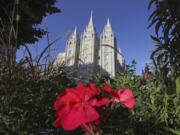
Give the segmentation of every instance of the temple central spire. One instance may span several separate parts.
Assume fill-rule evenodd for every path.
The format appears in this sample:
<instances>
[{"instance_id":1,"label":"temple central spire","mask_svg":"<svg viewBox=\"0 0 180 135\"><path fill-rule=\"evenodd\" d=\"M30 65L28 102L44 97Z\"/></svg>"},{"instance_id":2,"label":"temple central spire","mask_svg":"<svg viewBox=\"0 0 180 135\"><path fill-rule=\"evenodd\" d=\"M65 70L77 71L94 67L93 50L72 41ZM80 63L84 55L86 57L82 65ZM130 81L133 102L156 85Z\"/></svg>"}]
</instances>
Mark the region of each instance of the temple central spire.
<instances>
[{"instance_id":1,"label":"temple central spire","mask_svg":"<svg viewBox=\"0 0 180 135\"><path fill-rule=\"evenodd\" d=\"M91 14L88 26L93 26L93 11L91 9Z\"/></svg>"},{"instance_id":2,"label":"temple central spire","mask_svg":"<svg viewBox=\"0 0 180 135\"><path fill-rule=\"evenodd\" d=\"M107 22L107 26L111 27L110 21L108 17Z\"/></svg>"}]
</instances>

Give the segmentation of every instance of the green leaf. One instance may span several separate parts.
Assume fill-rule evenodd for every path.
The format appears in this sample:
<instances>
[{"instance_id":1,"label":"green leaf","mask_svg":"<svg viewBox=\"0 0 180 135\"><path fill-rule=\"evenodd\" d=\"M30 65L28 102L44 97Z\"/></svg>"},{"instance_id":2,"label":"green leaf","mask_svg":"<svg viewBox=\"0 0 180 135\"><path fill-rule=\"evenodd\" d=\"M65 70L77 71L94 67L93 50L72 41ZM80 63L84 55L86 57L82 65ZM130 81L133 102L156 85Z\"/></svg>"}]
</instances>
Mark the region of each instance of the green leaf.
<instances>
[{"instance_id":1,"label":"green leaf","mask_svg":"<svg viewBox=\"0 0 180 135\"><path fill-rule=\"evenodd\" d=\"M176 78L178 79L175 80L176 88L176 92L178 96L180 93L180 76Z\"/></svg>"},{"instance_id":2,"label":"green leaf","mask_svg":"<svg viewBox=\"0 0 180 135\"><path fill-rule=\"evenodd\" d=\"M180 129L174 129L170 128L169 130L173 133L175 134L173 135L180 135Z\"/></svg>"},{"instance_id":3,"label":"green leaf","mask_svg":"<svg viewBox=\"0 0 180 135\"><path fill-rule=\"evenodd\" d=\"M155 30L157 37L159 36L158 31L159 33L159 29L162 25L162 21L160 20L156 23Z\"/></svg>"},{"instance_id":4,"label":"green leaf","mask_svg":"<svg viewBox=\"0 0 180 135\"><path fill-rule=\"evenodd\" d=\"M151 0L148 5L148 9L149 11L153 3L155 3L156 0Z\"/></svg>"},{"instance_id":5,"label":"green leaf","mask_svg":"<svg viewBox=\"0 0 180 135\"><path fill-rule=\"evenodd\" d=\"M158 43L161 43L160 39L151 35L150 38L151 36L152 40Z\"/></svg>"}]
</instances>

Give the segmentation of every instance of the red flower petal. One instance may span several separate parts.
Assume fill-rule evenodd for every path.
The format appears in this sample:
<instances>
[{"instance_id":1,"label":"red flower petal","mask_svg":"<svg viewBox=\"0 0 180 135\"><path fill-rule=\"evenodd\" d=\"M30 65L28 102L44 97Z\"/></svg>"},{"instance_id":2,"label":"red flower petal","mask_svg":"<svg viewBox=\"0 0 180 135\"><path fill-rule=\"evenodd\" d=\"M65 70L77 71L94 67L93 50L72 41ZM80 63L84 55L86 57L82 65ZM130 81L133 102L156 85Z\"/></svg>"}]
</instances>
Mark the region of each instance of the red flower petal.
<instances>
[{"instance_id":1,"label":"red flower petal","mask_svg":"<svg viewBox=\"0 0 180 135\"><path fill-rule=\"evenodd\" d=\"M113 91L113 89L106 83L104 83L103 88L104 86L104 91L108 93L112 93Z\"/></svg>"},{"instance_id":2,"label":"red flower petal","mask_svg":"<svg viewBox=\"0 0 180 135\"><path fill-rule=\"evenodd\" d=\"M56 115L56 119L54 123L55 128L58 128L60 125L61 120L68 112L69 114L70 108L69 106L66 106L64 107L58 111L57 111Z\"/></svg>"},{"instance_id":3,"label":"red flower petal","mask_svg":"<svg viewBox=\"0 0 180 135\"><path fill-rule=\"evenodd\" d=\"M93 94L94 95L99 95L100 94L100 90L99 87L98 87L93 83L89 83L88 86L90 89L90 90Z\"/></svg>"},{"instance_id":4,"label":"red flower petal","mask_svg":"<svg viewBox=\"0 0 180 135\"><path fill-rule=\"evenodd\" d=\"M85 101L89 100L93 95L92 92L89 91L89 88L86 87L82 84L84 83L79 83L76 88L77 91L80 98Z\"/></svg>"},{"instance_id":5,"label":"red flower petal","mask_svg":"<svg viewBox=\"0 0 180 135\"><path fill-rule=\"evenodd\" d=\"M109 104L110 100L107 98L103 98L99 100L95 99L92 99L89 103L89 105L99 107L103 105Z\"/></svg>"},{"instance_id":6,"label":"red flower petal","mask_svg":"<svg viewBox=\"0 0 180 135\"><path fill-rule=\"evenodd\" d=\"M110 87L107 83L104 83L104 91L111 94L114 98L115 97L117 96L117 92Z\"/></svg>"},{"instance_id":7,"label":"red flower petal","mask_svg":"<svg viewBox=\"0 0 180 135\"><path fill-rule=\"evenodd\" d=\"M121 102L123 106L128 108L131 109L134 107L135 103L135 98L131 90L129 89L122 89L124 90L119 90L117 91L118 99L120 102L120 104Z\"/></svg>"},{"instance_id":8,"label":"red flower petal","mask_svg":"<svg viewBox=\"0 0 180 135\"><path fill-rule=\"evenodd\" d=\"M60 120L62 120L58 117L57 117L54 123L54 127L57 128L60 126Z\"/></svg>"},{"instance_id":9,"label":"red flower petal","mask_svg":"<svg viewBox=\"0 0 180 135\"><path fill-rule=\"evenodd\" d=\"M57 110L65 105L69 105L80 101L80 99L77 93L77 91L75 91L75 90L71 88L67 88L64 94L59 96L58 97L56 101L54 103L54 108Z\"/></svg>"},{"instance_id":10,"label":"red flower petal","mask_svg":"<svg viewBox=\"0 0 180 135\"><path fill-rule=\"evenodd\" d=\"M72 109L67 115L63 117L61 123L62 127L66 130L73 130L77 128L81 125L87 123L95 121L99 118L99 115L97 111L92 107L88 105L83 106L85 107L80 106L80 103L79 105L75 105Z\"/></svg>"},{"instance_id":11,"label":"red flower petal","mask_svg":"<svg viewBox=\"0 0 180 135\"><path fill-rule=\"evenodd\" d=\"M98 100L96 104L97 107L99 107L103 105L109 104L110 100L107 98L103 98L99 100Z\"/></svg>"}]
</instances>

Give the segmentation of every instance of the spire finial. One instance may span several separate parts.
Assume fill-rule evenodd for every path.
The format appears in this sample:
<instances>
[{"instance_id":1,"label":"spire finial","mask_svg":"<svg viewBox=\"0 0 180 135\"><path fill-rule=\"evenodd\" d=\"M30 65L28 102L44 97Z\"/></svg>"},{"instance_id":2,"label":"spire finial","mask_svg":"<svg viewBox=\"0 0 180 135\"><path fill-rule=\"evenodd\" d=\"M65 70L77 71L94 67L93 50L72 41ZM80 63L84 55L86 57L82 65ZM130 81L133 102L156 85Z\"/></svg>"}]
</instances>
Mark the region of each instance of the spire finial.
<instances>
[{"instance_id":1,"label":"spire finial","mask_svg":"<svg viewBox=\"0 0 180 135\"><path fill-rule=\"evenodd\" d=\"M77 26L75 26L74 30L74 34L78 33L77 32Z\"/></svg>"},{"instance_id":2,"label":"spire finial","mask_svg":"<svg viewBox=\"0 0 180 135\"><path fill-rule=\"evenodd\" d=\"M91 10L91 19L93 15L93 10Z\"/></svg>"},{"instance_id":3,"label":"spire finial","mask_svg":"<svg viewBox=\"0 0 180 135\"><path fill-rule=\"evenodd\" d=\"M90 18L89 25L93 25L93 10L91 10L91 14Z\"/></svg>"},{"instance_id":4,"label":"spire finial","mask_svg":"<svg viewBox=\"0 0 180 135\"><path fill-rule=\"evenodd\" d=\"M110 21L108 16L107 22L107 26L111 26Z\"/></svg>"},{"instance_id":5,"label":"spire finial","mask_svg":"<svg viewBox=\"0 0 180 135\"><path fill-rule=\"evenodd\" d=\"M72 29L72 33L71 35L72 39L74 37L76 37L77 33L77 27L75 26L73 31Z\"/></svg>"},{"instance_id":6,"label":"spire finial","mask_svg":"<svg viewBox=\"0 0 180 135\"><path fill-rule=\"evenodd\" d=\"M122 53L121 50L120 46L119 49L119 53Z\"/></svg>"}]
</instances>

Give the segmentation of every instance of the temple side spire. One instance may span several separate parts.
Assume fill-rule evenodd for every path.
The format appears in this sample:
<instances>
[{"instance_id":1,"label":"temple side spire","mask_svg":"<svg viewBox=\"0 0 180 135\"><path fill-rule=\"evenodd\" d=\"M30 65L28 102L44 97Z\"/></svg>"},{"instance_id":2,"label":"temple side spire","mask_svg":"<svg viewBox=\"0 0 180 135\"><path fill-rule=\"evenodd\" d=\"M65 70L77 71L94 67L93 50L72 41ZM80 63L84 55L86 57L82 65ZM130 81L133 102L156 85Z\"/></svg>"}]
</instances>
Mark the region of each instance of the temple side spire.
<instances>
[{"instance_id":1,"label":"temple side spire","mask_svg":"<svg viewBox=\"0 0 180 135\"><path fill-rule=\"evenodd\" d=\"M77 27L75 26L73 34L74 35L76 36L77 34Z\"/></svg>"},{"instance_id":2,"label":"temple side spire","mask_svg":"<svg viewBox=\"0 0 180 135\"><path fill-rule=\"evenodd\" d=\"M111 30L112 30L111 24L109 18L107 20L106 26L104 27L106 27Z\"/></svg>"}]
</instances>

